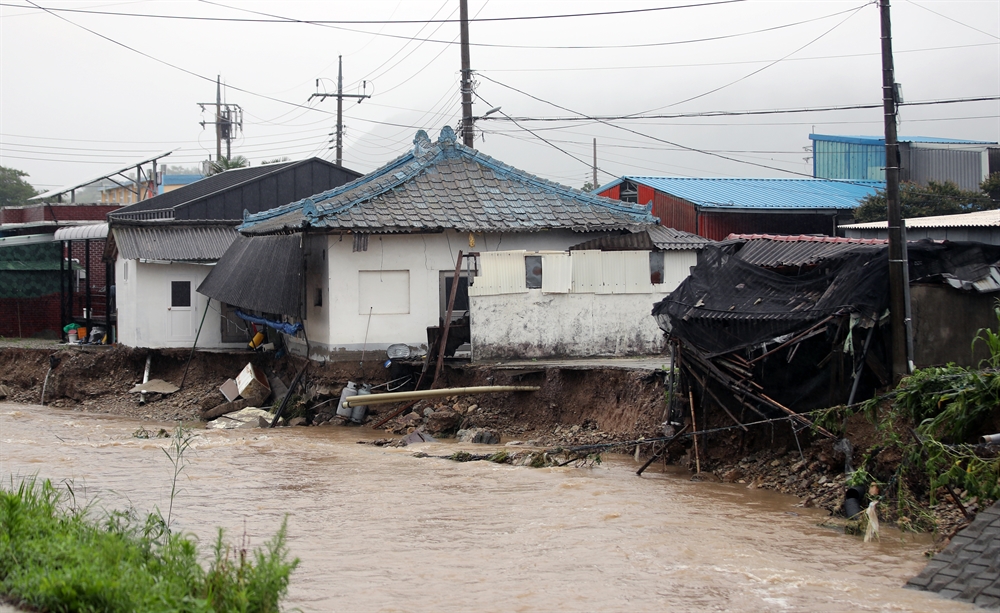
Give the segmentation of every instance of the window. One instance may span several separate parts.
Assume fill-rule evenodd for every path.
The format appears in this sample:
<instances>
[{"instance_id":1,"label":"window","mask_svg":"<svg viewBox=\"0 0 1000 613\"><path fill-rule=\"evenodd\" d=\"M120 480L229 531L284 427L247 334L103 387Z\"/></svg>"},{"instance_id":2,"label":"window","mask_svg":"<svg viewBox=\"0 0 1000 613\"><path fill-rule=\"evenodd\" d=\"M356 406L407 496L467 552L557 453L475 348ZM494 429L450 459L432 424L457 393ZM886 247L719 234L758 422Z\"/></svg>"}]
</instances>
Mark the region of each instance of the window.
<instances>
[{"instance_id":1,"label":"window","mask_svg":"<svg viewBox=\"0 0 1000 613\"><path fill-rule=\"evenodd\" d=\"M542 289L542 256L525 256L526 282L527 289Z\"/></svg>"},{"instance_id":2,"label":"window","mask_svg":"<svg viewBox=\"0 0 1000 613\"><path fill-rule=\"evenodd\" d=\"M649 254L649 259L650 281L653 284L662 284L664 281L664 253L652 251Z\"/></svg>"},{"instance_id":3,"label":"window","mask_svg":"<svg viewBox=\"0 0 1000 613\"><path fill-rule=\"evenodd\" d=\"M638 203L638 190L637 185L633 182L626 180L620 185L620 200L624 202L633 203Z\"/></svg>"},{"instance_id":4,"label":"window","mask_svg":"<svg viewBox=\"0 0 1000 613\"><path fill-rule=\"evenodd\" d=\"M469 308L469 278L467 272L464 271L460 273L458 280L459 284L457 290L452 312L452 322L467 315ZM440 271L439 296L439 305L440 317L442 321L447 313L447 308L455 278L453 271Z\"/></svg>"},{"instance_id":5,"label":"window","mask_svg":"<svg viewBox=\"0 0 1000 613\"><path fill-rule=\"evenodd\" d=\"M191 307L191 281L171 281L171 307Z\"/></svg>"}]
</instances>

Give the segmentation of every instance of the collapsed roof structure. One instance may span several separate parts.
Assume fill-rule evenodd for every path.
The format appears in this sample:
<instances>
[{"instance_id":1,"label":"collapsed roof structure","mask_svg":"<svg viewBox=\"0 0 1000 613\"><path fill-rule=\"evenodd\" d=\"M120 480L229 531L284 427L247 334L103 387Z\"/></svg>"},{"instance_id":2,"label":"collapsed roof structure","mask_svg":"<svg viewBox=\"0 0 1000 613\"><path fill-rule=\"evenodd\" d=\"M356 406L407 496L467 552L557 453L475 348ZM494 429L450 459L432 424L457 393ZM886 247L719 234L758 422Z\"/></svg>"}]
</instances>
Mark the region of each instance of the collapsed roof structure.
<instances>
[{"instance_id":1,"label":"collapsed roof structure","mask_svg":"<svg viewBox=\"0 0 1000 613\"><path fill-rule=\"evenodd\" d=\"M799 413L869 398L874 389L889 383L888 272L888 245L883 241L829 237L737 236L705 248L689 278L653 308L653 315L670 338L681 377L681 394L674 393L674 414L685 415L697 398L703 411L718 410L728 413L728 419L742 424L746 409L759 418L790 417L800 430L813 424ZM1000 287L994 280L1000 265L1000 247L985 244L922 241L909 244L909 274L913 298L914 360L918 365L950 361L949 347L970 362L969 345L978 327L991 323L993 297ZM942 318L924 326L922 320L941 316L942 311L955 320L950 331Z\"/></svg>"}]
</instances>

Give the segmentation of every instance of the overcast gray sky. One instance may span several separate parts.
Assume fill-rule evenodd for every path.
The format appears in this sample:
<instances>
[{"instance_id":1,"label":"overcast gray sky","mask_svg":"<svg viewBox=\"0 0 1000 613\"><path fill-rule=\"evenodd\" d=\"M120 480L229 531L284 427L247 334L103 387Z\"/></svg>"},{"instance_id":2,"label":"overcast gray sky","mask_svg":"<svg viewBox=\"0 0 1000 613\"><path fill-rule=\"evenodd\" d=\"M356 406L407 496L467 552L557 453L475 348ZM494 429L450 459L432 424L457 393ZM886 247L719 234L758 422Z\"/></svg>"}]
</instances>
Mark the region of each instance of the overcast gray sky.
<instances>
[{"instance_id":1,"label":"overcast gray sky","mask_svg":"<svg viewBox=\"0 0 1000 613\"><path fill-rule=\"evenodd\" d=\"M458 18L459 0L273 1L82 1L32 0L4 0L0 12L0 164L28 171L32 184L47 189L84 180L166 150L178 149L165 163L192 165L215 153L214 130L198 124L214 117L195 103L215 100L215 75L223 77L224 99L245 109L244 127L232 150L253 162L283 156L298 160L315 154L331 160L336 100L308 99L316 91L336 91L337 55L343 55L345 93L371 93L362 104L345 101L345 167L370 172L410 148L416 128L426 129L436 139L442 125L457 126L460 116L458 23L420 23ZM597 138L601 184L619 175L787 177L810 173L808 133L882 135L881 109L738 116L571 122L534 121L539 118L750 111L880 104L879 7L865 1L737 1L709 4L704 0L619 1L469 0L470 15L479 19L658 9L630 14L471 22L471 65L477 73L475 115L499 105L502 111L477 124L476 148L506 163L578 188L591 177L592 139ZM902 83L906 102L1000 96L1000 1L895 0L891 10L897 82ZM1000 139L1000 100L902 107L899 134L993 141ZM376 21L384 23L309 23L317 21Z\"/></svg>"}]
</instances>

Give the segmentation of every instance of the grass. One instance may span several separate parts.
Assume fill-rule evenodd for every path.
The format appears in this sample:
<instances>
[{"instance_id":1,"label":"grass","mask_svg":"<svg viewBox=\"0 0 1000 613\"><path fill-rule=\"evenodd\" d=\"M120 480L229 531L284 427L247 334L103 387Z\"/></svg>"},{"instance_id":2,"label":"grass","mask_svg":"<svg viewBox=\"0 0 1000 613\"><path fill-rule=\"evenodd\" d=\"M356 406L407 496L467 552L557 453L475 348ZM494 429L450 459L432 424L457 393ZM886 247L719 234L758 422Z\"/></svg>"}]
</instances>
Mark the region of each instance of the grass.
<instances>
[{"instance_id":1,"label":"grass","mask_svg":"<svg viewBox=\"0 0 1000 613\"><path fill-rule=\"evenodd\" d=\"M0 594L21 606L37 611L94 613L167 612L220 612L265 613L277 612L299 559L290 560L286 542L286 521L264 547L248 551L245 535L239 546L228 543L220 528L205 564L193 536L171 532L170 523L178 476L183 468L183 455L191 440L179 427L170 450L164 450L173 465L173 483L167 520L157 511L142 517L132 509L108 513L99 519L91 506L78 507L71 486L64 491L55 488L50 481L30 478L0 489Z\"/></svg>"}]
</instances>

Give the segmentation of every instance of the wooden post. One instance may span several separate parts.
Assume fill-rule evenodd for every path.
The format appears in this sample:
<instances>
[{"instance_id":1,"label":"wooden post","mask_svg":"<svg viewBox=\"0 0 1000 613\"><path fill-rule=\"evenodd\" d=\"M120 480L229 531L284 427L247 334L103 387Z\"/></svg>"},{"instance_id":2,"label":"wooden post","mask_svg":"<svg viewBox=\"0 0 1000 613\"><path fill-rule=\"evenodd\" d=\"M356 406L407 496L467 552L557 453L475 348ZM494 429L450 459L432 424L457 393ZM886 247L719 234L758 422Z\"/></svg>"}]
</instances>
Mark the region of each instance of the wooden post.
<instances>
[{"instance_id":1,"label":"wooden post","mask_svg":"<svg viewBox=\"0 0 1000 613\"><path fill-rule=\"evenodd\" d=\"M696 468L696 473L700 473L700 463L697 432L697 428L695 418L695 409L693 397L693 391L689 388L689 402L691 414L692 426L692 434L694 445Z\"/></svg>"}]
</instances>

